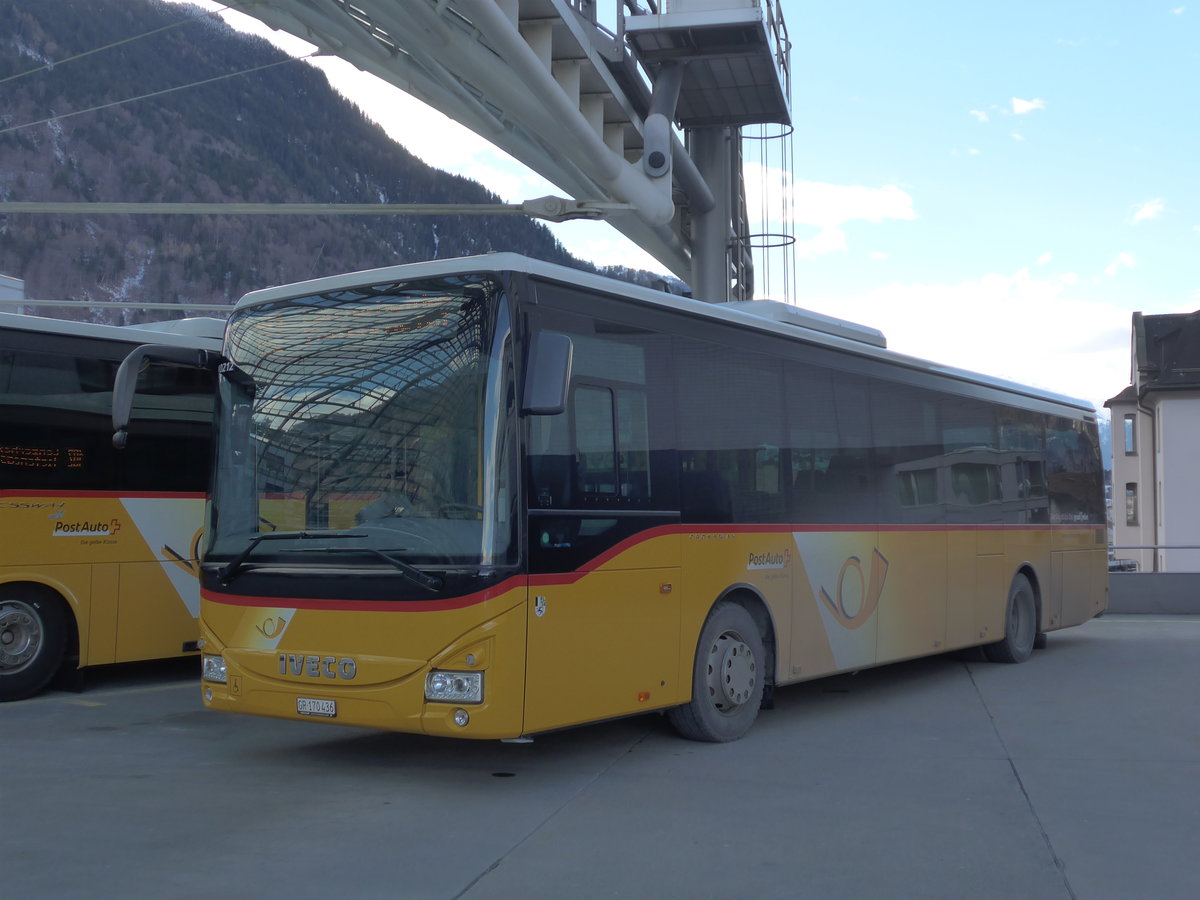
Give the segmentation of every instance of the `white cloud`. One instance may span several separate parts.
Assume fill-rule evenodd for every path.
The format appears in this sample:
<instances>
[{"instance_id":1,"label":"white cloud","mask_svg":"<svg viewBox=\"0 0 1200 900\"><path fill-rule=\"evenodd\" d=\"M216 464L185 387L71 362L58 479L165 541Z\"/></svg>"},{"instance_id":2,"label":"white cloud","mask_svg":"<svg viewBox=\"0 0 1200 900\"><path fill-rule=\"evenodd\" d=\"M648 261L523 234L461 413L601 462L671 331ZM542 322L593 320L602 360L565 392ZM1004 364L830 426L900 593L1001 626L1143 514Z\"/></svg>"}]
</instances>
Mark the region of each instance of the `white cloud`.
<instances>
[{"instance_id":1,"label":"white cloud","mask_svg":"<svg viewBox=\"0 0 1200 900\"><path fill-rule=\"evenodd\" d=\"M1116 275L1121 268L1134 268L1136 265L1136 259L1132 253L1126 252L1119 252L1113 259L1104 269L1104 274L1111 277Z\"/></svg>"},{"instance_id":2,"label":"white cloud","mask_svg":"<svg viewBox=\"0 0 1200 900\"><path fill-rule=\"evenodd\" d=\"M869 254L869 258L874 261L883 261L889 259L889 254L882 252L878 251L874 251Z\"/></svg>"},{"instance_id":3,"label":"white cloud","mask_svg":"<svg viewBox=\"0 0 1200 900\"><path fill-rule=\"evenodd\" d=\"M1155 218L1165 209L1165 204L1163 198L1157 198L1144 202L1134 213L1132 219L1134 224Z\"/></svg>"},{"instance_id":4,"label":"white cloud","mask_svg":"<svg viewBox=\"0 0 1200 900\"><path fill-rule=\"evenodd\" d=\"M1008 275L992 273L958 284L891 284L856 297L801 301L803 306L882 329L892 350L921 358L1082 398L1098 406L1128 385L1130 312L1114 304L1089 300L1074 294L1078 280L1074 275L1032 276L1027 268Z\"/></svg>"},{"instance_id":5,"label":"white cloud","mask_svg":"<svg viewBox=\"0 0 1200 900\"><path fill-rule=\"evenodd\" d=\"M794 245L794 252L797 259L807 259L835 252L847 250L847 242L844 230L837 227L827 227L819 230L815 236L807 239L797 238Z\"/></svg>"},{"instance_id":6,"label":"white cloud","mask_svg":"<svg viewBox=\"0 0 1200 900\"><path fill-rule=\"evenodd\" d=\"M1039 98L1029 100L1013 97L1011 100L1011 110L1014 115L1023 115L1034 111L1046 109L1045 102Z\"/></svg>"},{"instance_id":7,"label":"white cloud","mask_svg":"<svg viewBox=\"0 0 1200 900\"><path fill-rule=\"evenodd\" d=\"M1171 9L1171 13L1174 15L1181 15L1185 12L1185 7L1182 6Z\"/></svg>"},{"instance_id":8,"label":"white cloud","mask_svg":"<svg viewBox=\"0 0 1200 900\"><path fill-rule=\"evenodd\" d=\"M1040 266L1045 265L1052 261L1052 253L1046 252L1037 257L1036 264Z\"/></svg>"},{"instance_id":9,"label":"white cloud","mask_svg":"<svg viewBox=\"0 0 1200 900\"><path fill-rule=\"evenodd\" d=\"M911 196L894 184L876 188L802 181L793 184L792 195L795 208L794 217L798 223L827 227L835 227L853 220L864 220L878 223L885 219L914 220L916 216Z\"/></svg>"},{"instance_id":10,"label":"white cloud","mask_svg":"<svg viewBox=\"0 0 1200 900\"><path fill-rule=\"evenodd\" d=\"M981 123L987 123L989 120L989 116L985 111L973 109L969 110L969 114Z\"/></svg>"},{"instance_id":11,"label":"white cloud","mask_svg":"<svg viewBox=\"0 0 1200 900\"><path fill-rule=\"evenodd\" d=\"M1012 139L1019 142L1023 142L1027 139L1020 133L1015 131L1011 133Z\"/></svg>"},{"instance_id":12,"label":"white cloud","mask_svg":"<svg viewBox=\"0 0 1200 900\"><path fill-rule=\"evenodd\" d=\"M805 226L817 230L810 237L797 239L794 248L796 259L807 259L847 250L847 237L843 226L852 221L880 223L886 220L912 220L917 217L909 194L895 185L885 185L879 188L806 181L793 181L784 171L748 162L745 166L747 205L753 219L764 207L764 192L767 221L758 226L764 231L779 232L786 230L785 221L790 219L792 230L802 230Z\"/></svg>"}]
</instances>

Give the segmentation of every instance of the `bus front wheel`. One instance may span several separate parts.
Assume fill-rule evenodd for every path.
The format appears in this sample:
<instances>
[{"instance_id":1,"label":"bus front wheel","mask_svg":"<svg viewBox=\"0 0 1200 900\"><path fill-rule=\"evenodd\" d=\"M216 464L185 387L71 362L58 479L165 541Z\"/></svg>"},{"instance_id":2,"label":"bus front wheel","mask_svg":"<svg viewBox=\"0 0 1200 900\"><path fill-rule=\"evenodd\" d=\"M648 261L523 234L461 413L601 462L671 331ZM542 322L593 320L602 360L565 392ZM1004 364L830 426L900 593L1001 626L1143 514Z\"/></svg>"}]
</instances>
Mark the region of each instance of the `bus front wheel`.
<instances>
[{"instance_id":1,"label":"bus front wheel","mask_svg":"<svg viewBox=\"0 0 1200 900\"><path fill-rule=\"evenodd\" d=\"M42 690L55 674L63 660L67 641L68 629L64 607L57 598L30 589L14 589L0 594L0 701L19 700L33 695Z\"/></svg>"},{"instance_id":2,"label":"bus front wheel","mask_svg":"<svg viewBox=\"0 0 1200 900\"><path fill-rule=\"evenodd\" d=\"M984 646L985 655L991 662L1004 663L1021 663L1029 658L1037 640L1038 628L1037 602L1033 587L1025 575L1019 574L1014 577L1007 603L1005 619L1005 635L1002 640Z\"/></svg>"},{"instance_id":3,"label":"bus front wheel","mask_svg":"<svg viewBox=\"0 0 1200 900\"><path fill-rule=\"evenodd\" d=\"M745 608L733 602L720 602L712 609L702 629L694 665L691 702L667 711L668 719L677 732L687 739L711 742L725 742L738 739L747 732L755 720L763 697L765 653L762 638L755 620Z\"/></svg>"}]
</instances>

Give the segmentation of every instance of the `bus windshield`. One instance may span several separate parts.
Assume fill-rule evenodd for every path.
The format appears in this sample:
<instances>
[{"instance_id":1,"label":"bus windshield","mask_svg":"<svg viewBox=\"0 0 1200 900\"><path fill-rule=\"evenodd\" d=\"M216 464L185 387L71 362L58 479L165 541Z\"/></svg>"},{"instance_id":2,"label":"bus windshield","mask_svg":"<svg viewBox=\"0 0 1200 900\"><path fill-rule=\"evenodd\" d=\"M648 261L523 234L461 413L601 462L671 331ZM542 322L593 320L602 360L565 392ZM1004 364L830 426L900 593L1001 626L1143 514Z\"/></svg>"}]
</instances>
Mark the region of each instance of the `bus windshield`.
<instances>
[{"instance_id":1,"label":"bus windshield","mask_svg":"<svg viewBox=\"0 0 1200 900\"><path fill-rule=\"evenodd\" d=\"M484 277L465 276L417 283L384 284L266 303L235 313L228 331L224 372L219 390L219 459L214 482L208 559L225 561L225 577L247 565L378 568L414 580L414 565L437 568L505 565L515 551L513 526L514 394L508 316L497 285Z\"/></svg>"}]
</instances>

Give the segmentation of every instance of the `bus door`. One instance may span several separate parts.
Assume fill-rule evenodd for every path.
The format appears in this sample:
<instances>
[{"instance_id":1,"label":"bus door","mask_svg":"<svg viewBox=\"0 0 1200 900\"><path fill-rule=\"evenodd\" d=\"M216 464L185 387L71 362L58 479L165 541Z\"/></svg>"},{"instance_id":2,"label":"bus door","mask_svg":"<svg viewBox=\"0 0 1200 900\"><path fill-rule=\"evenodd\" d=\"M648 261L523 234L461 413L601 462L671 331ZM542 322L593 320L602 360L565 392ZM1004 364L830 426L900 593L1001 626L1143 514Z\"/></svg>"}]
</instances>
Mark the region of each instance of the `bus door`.
<instances>
[{"instance_id":1,"label":"bus door","mask_svg":"<svg viewBox=\"0 0 1200 900\"><path fill-rule=\"evenodd\" d=\"M588 379L572 383L566 410L560 415L530 417L528 472L530 591L527 652L525 732L531 732L671 705L686 697L688 686L679 684L680 545L679 512L656 501L675 492L670 462L652 450L651 422L645 389L636 384Z\"/></svg>"}]
</instances>

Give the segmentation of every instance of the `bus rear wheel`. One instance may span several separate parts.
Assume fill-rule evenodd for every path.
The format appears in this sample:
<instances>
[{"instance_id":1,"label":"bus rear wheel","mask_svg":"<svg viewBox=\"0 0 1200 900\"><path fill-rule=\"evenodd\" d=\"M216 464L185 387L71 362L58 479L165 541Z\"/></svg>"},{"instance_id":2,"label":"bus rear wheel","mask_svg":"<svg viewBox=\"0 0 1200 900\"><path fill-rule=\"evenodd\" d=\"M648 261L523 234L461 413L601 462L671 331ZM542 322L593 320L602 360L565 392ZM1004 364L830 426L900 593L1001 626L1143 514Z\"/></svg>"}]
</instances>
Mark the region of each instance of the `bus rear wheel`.
<instances>
[{"instance_id":1,"label":"bus rear wheel","mask_svg":"<svg viewBox=\"0 0 1200 900\"><path fill-rule=\"evenodd\" d=\"M742 737L755 721L763 696L765 674L763 670L765 655L762 638L755 620L745 608L733 602L722 602L714 606L701 632L694 665L691 702L667 711L668 720L680 735L691 740L714 742L728 742Z\"/></svg>"},{"instance_id":2,"label":"bus rear wheel","mask_svg":"<svg viewBox=\"0 0 1200 900\"><path fill-rule=\"evenodd\" d=\"M35 590L14 589L0 594L0 702L23 699L40 692L53 677L63 661L67 642L68 628L64 608L59 600Z\"/></svg>"},{"instance_id":3,"label":"bus rear wheel","mask_svg":"<svg viewBox=\"0 0 1200 900\"><path fill-rule=\"evenodd\" d=\"M1003 639L983 647L986 656L992 663L1020 663L1028 659L1032 653L1039 633L1036 595L1026 575L1019 574L1014 577L1007 603L1005 619L1005 635Z\"/></svg>"}]
</instances>

